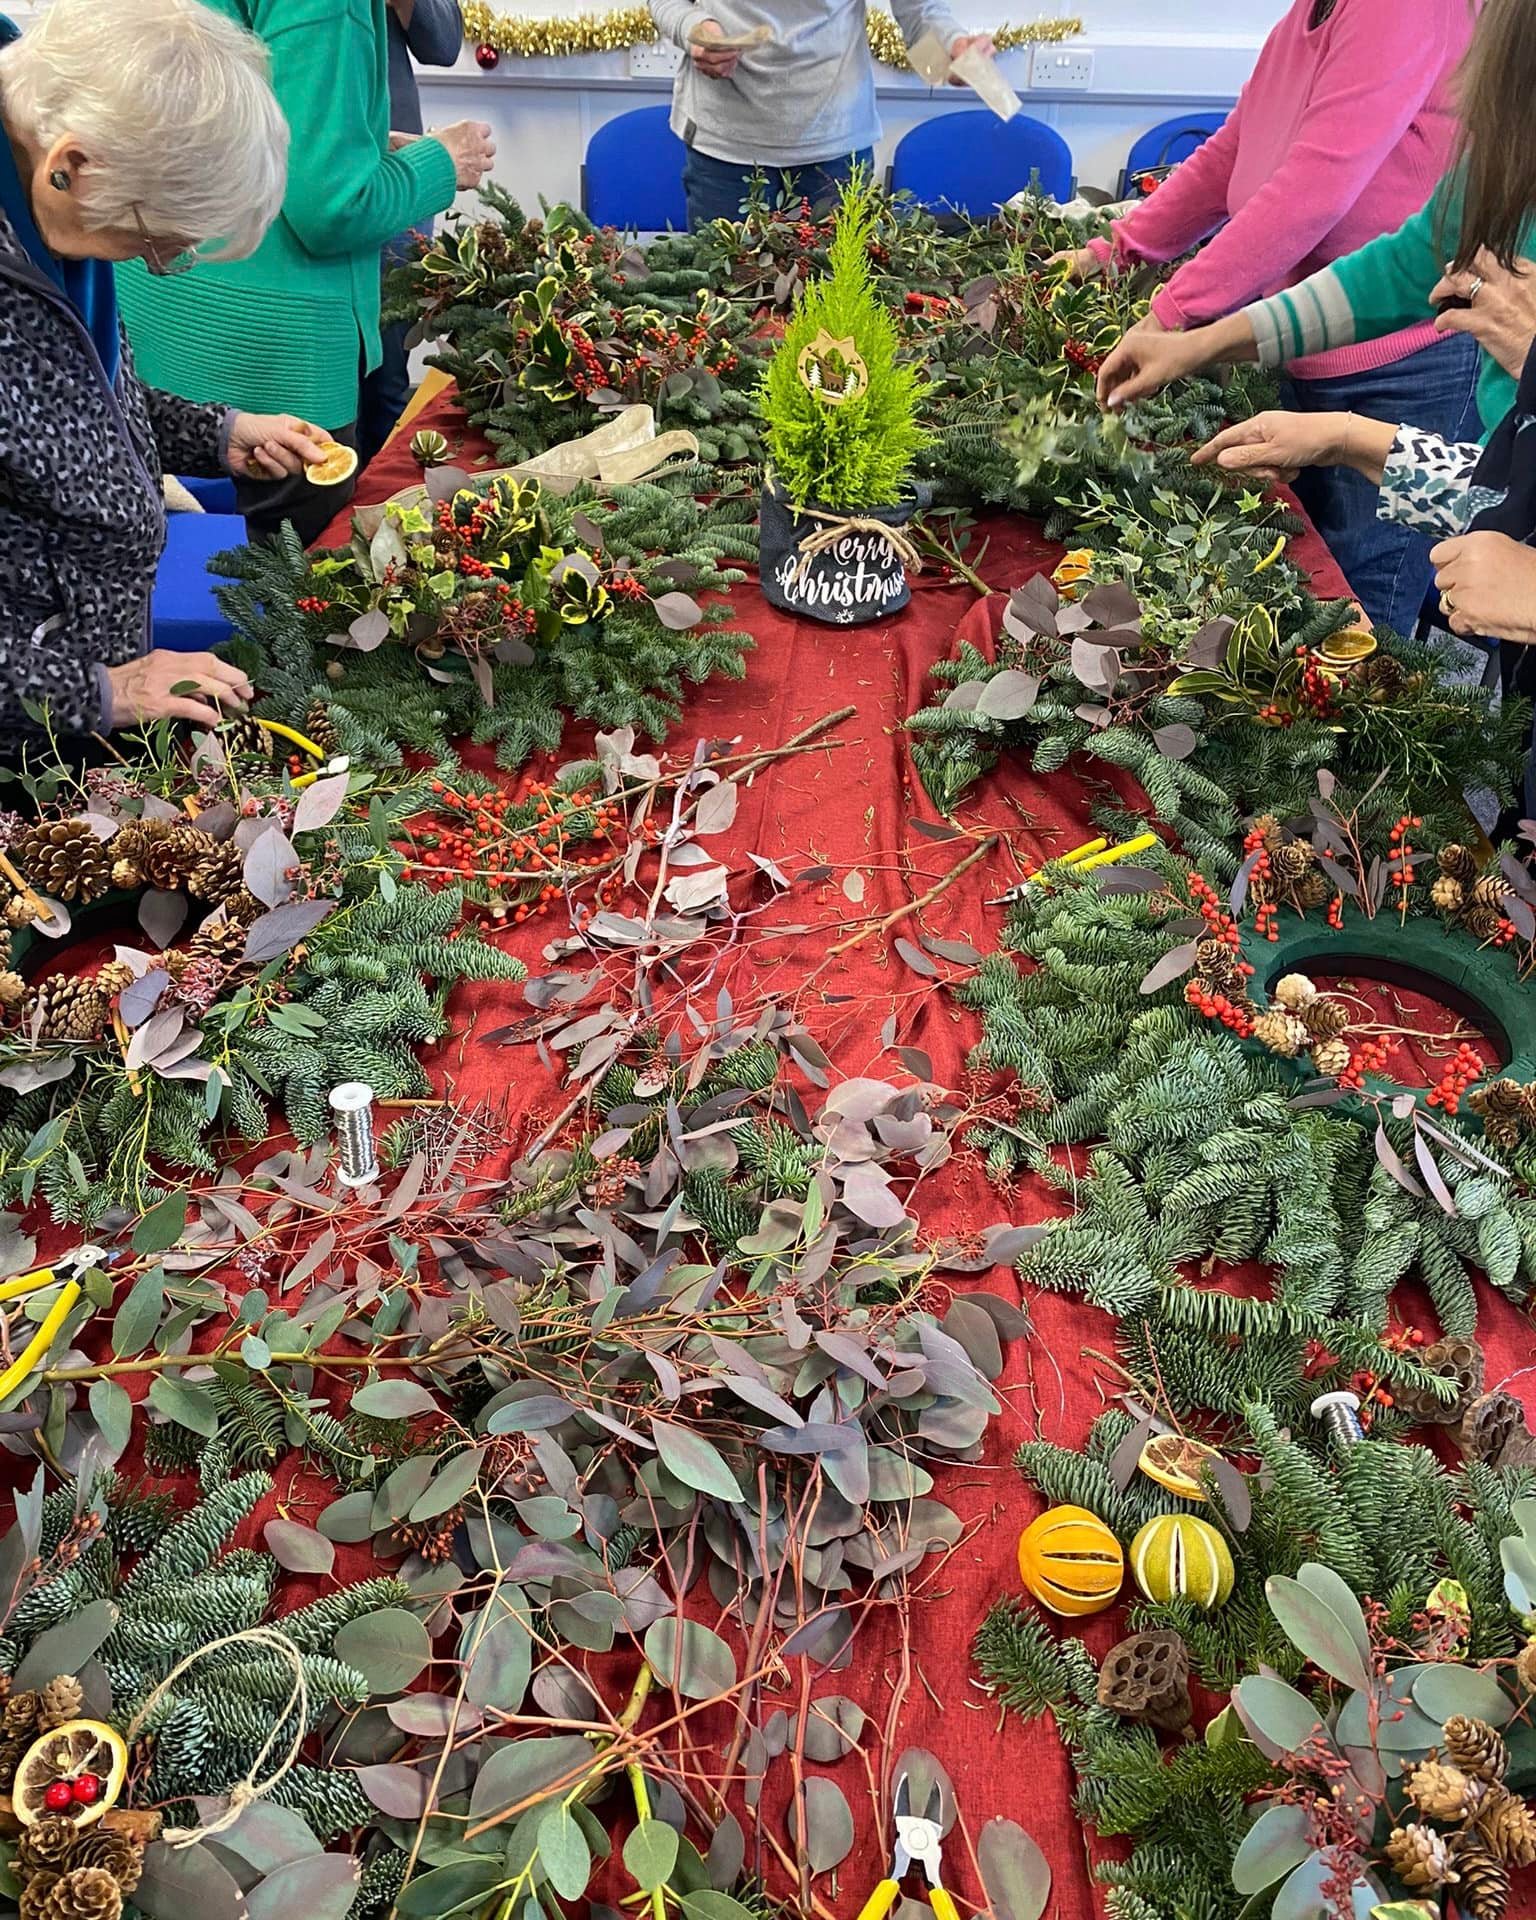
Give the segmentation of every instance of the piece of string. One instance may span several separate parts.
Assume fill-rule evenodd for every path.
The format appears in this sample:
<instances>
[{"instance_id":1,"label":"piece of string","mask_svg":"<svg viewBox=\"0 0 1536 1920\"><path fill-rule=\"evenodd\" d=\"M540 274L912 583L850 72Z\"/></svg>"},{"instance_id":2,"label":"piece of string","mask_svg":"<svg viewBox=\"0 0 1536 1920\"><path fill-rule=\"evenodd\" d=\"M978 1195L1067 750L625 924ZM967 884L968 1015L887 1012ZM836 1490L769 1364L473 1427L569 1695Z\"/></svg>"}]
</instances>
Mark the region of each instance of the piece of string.
<instances>
[{"instance_id":1,"label":"piece of string","mask_svg":"<svg viewBox=\"0 0 1536 1920\"><path fill-rule=\"evenodd\" d=\"M843 516L806 506L795 510L797 517L813 519L824 524L800 543L800 561L793 579L797 586L803 581L812 561L843 538L853 534L862 534L883 540L907 569L914 573L922 571L921 556L911 540L902 529L880 520L856 515Z\"/></svg>"},{"instance_id":2,"label":"piece of string","mask_svg":"<svg viewBox=\"0 0 1536 1920\"><path fill-rule=\"evenodd\" d=\"M287 1775L298 1760L308 1727L309 1697L302 1655L294 1642L274 1626L256 1626L209 1642L179 1662L156 1686L135 1713L124 1735L129 1746L138 1738L153 1711L182 1675L202 1660L222 1650L238 1646L267 1651L287 1663L293 1677L286 1705L275 1719L244 1778L229 1790L227 1808L212 1821L194 1828L166 1828L159 1838L173 1848L187 1848L231 1829L247 1806L265 1796ZM265 1778L261 1778L287 1721L297 1715L286 1755Z\"/></svg>"}]
</instances>

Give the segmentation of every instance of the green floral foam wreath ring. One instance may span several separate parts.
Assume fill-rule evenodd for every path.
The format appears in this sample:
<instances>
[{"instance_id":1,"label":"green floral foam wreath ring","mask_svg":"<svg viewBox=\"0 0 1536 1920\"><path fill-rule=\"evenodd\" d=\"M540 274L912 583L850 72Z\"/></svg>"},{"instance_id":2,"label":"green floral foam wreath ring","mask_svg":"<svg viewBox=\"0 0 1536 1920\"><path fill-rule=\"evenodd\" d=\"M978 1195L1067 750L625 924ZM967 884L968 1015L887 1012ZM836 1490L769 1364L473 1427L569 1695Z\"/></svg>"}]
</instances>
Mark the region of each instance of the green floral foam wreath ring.
<instances>
[{"instance_id":1,"label":"green floral foam wreath ring","mask_svg":"<svg viewBox=\"0 0 1536 1920\"><path fill-rule=\"evenodd\" d=\"M1292 916L1277 922L1278 942L1244 930L1242 955L1252 964L1270 1002L1277 982L1287 974L1322 972L1334 977L1351 974L1426 993L1480 1028L1500 1056L1500 1076L1526 1083L1536 1080L1536 988L1521 982L1508 955L1478 943L1457 928L1424 917L1403 923L1386 911L1370 921L1358 920L1340 930ZM1365 1083L1372 1095L1389 1097L1409 1090L1376 1075ZM1305 1061L1294 1062L1299 1078L1311 1073ZM1422 1105L1429 1088L1415 1090L1415 1099Z\"/></svg>"}]
</instances>

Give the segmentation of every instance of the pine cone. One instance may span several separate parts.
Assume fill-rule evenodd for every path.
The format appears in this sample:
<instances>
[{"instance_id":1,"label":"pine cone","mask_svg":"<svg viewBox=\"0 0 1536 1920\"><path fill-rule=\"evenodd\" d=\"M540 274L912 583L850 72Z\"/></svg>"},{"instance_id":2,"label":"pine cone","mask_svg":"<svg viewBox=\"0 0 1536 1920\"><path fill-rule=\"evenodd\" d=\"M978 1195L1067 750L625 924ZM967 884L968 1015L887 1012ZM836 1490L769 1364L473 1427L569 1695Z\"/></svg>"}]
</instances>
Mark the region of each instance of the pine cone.
<instances>
[{"instance_id":1,"label":"pine cone","mask_svg":"<svg viewBox=\"0 0 1536 1920\"><path fill-rule=\"evenodd\" d=\"M72 819L36 825L18 840L11 857L35 890L64 902L78 901L84 905L102 896L110 889L112 860L107 845L84 820Z\"/></svg>"},{"instance_id":2,"label":"pine cone","mask_svg":"<svg viewBox=\"0 0 1536 1920\"><path fill-rule=\"evenodd\" d=\"M1353 677L1357 683L1379 703L1391 698L1402 690L1406 676L1401 663L1393 656L1379 652L1355 666Z\"/></svg>"},{"instance_id":3,"label":"pine cone","mask_svg":"<svg viewBox=\"0 0 1536 1920\"><path fill-rule=\"evenodd\" d=\"M1463 922L1466 931L1479 941L1485 941L1494 937L1499 933L1503 916L1497 908L1470 905L1466 911Z\"/></svg>"},{"instance_id":4,"label":"pine cone","mask_svg":"<svg viewBox=\"0 0 1536 1920\"><path fill-rule=\"evenodd\" d=\"M58 1885L62 1875L49 1871L43 1871L33 1875L23 1888L18 1903L19 1920L45 1920L48 1901L53 1889Z\"/></svg>"},{"instance_id":5,"label":"pine cone","mask_svg":"<svg viewBox=\"0 0 1536 1920\"><path fill-rule=\"evenodd\" d=\"M0 1739L0 1791L9 1792L13 1784L21 1759L31 1743L31 1734Z\"/></svg>"},{"instance_id":6,"label":"pine cone","mask_svg":"<svg viewBox=\"0 0 1536 1920\"><path fill-rule=\"evenodd\" d=\"M75 1823L69 1817L46 1812L33 1826L23 1829L17 1845L16 1861L25 1876L45 1870L61 1872L72 1860L77 1834Z\"/></svg>"},{"instance_id":7,"label":"pine cone","mask_svg":"<svg viewBox=\"0 0 1536 1920\"><path fill-rule=\"evenodd\" d=\"M1532 1637L1525 1645L1516 1659L1515 1668L1517 1679L1528 1695L1536 1695L1536 1637Z\"/></svg>"},{"instance_id":8,"label":"pine cone","mask_svg":"<svg viewBox=\"0 0 1536 1920\"><path fill-rule=\"evenodd\" d=\"M110 961L98 968L95 977L97 988L110 999L124 991L132 982L135 977L133 970L126 962Z\"/></svg>"},{"instance_id":9,"label":"pine cone","mask_svg":"<svg viewBox=\"0 0 1536 1920\"><path fill-rule=\"evenodd\" d=\"M1454 1854L1455 1877L1459 1880L1457 1904L1468 1920L1502 1920L1508 1903L1510 1885L1509 1872L1477 1832L1469 1832L1457 1837Z\"/></svg>"},{"instance_id":10,"label":"pine cone","mask_svg":"<svg viewBox=\"0 0 1536 1920\"><path fill-rule=\"evenodd\" d=\"M1508 1751L1498 1731L1484 1721L1463 1715L1455 1715L1445 1721L1443 1729L1445 1751L1448 1759L1465 1773L1491 1784L1501 1783L1508 1768Z\"/></svg>"},{"instance_id":11,"label":"pine cone","mask_svg":"<svg viewBox=\"0 0 1536 1920\"><path fill-rule=\"evenodd\" d=\"M1461 912L1466 903L1466 890L1459 880L1442 874L1433 883L1431 889L1431 899L1434 906L1441 911L1452 914Z\"/></svg>"},{"instance_id":12,"label":"pine cone","mask_svg":"<svg viewBox=\"0 0 1536 1920\"><path fill-rule=\"evenodd\" d=\"M193 865L187 877L186 889L194 899L210 901L216 906L243 888L244 852L231 842L220 842Z\"/></svg>"},{"instance_id":13,"label":"pine cone","mask_svg":"<svg viewBox=\"0 0 1536 1920\"><path fill-rule=\"evenodd\" d=\"M72 1675L60 1675L48 1682L41 1691L38 1718L38 1729L45 1732L81 1716L84 1705L84 1693L80 1681Z\"/></svg>"},{"instance_id":14,"label":"pine cone","mask_svg":"<svg viewBox=\"0 0 1536 1920\"><path fill-rule=\"evenodd\" d=\"M194 959L212 959L226 966L238 964L242 961L248 933L248 927L217 912L206 920L188 944L187 952Z\"/></svg>"},{"instance_id":15,"label":"pine cone","mask_svg":"<svg viewBox=\"0 0 1536 1920\"><path fill-rule=\"evenodd\" d=\"M1468 1105L1479 1114L1503 1117L1523 1117L1527 1106L1527 1091L1520 1083L1507 1079L1499 1079L1481 1087L1474 1088L1468 1095Z\"/></svg>"},{"instance_id":16,"label":"pine cone","mask_svg":"<svg viewBox=\"0 0 1536 1920\"><path fill-rule=\"evenodd\" d=\"M1351 1012L1343 1002L1320 995L1301 1011L1300 1017L1308 1033L1314 1041L1326 1041L1336 1039L1345 1033L1350 1025Z\"/></svg>"},{"instance_id":17,"label":"pine cone","mask_svg":"<svg viewBox=\"0 0 1536 1920\"><path fill-rule=\"evenodd\" d=\"M1490 1849L1507 1867L1524 1868L1536 1863L1536 1820L1523 1800L1500 1786L1490 1790L1477 1818L1476 1827Z\"/></svg>"},{"instance_id":18,"label":"pine cone","mask_svg":"<svg viewBox=\"0 0 1536 1920\"><path fill-rule=\"evenodd\" d=\"M176 823L157 819L144 819L125 823L108 844L108 850L114 861L126 861L142 872L143 867L151 847L167 837L175 828Z\"/></svg>"},{"instance_id":19,"label":"pine cone","mask_svg":"<svg viewBox=\"0 0 1536 1920\"><path fill-rule=\"evenodd\" d=\"M1233 963L1231 948L1223 941L1210 935L1197 941L1195 949L1194 964L1196 972L1206 978L1225 973Z\"/></svg>"},{"instance_id":20,"label":"pine cone","mask_svg":"<svg viewBox=\"0 0 1536 1920\"><path fill-rule=\"evenodd\" d=\"M5 1704L3 1716L0 1720L0 1728L7 1739L28 1738L35 1732L40 1703L38 1694L33 1688L11 1693Z\"/></svg>"},{"instance_id":21,"label":"pine cone","mask_svg":"<svg viewBox=\"0 0 1536 1920\"><path fill-rule=\"evenodd\" d=\"M1273 991L1273 1000L1289 1012L1298 1013L1314 1004L1319 997L1317 988L1307 976L1295 972L1280 978Z\"/></svg>"},{"instance_id":22,"label":"pine cone","mask_svg":"<svg viewBox=\"0 0 1536 1920\"><path fill-rule=\"evenodd\" d=\"M1452 843L1442 848L1437 857L1437 865L1441 875L1459 883L1465 888L1471 886L1477 881L1478 863L1474 854L1464 846Z\"/></svg>"},{"instance_id":23,"label":"pine cone","mask_svg":"<svg viewBox=\"0 0 1536 1920\"><path fill-rule=\"evenodd\" d=\"M1456 1882L1458 1875L1453 1864L1449 1845L1444 1836L1419 1824L1410 1823L1391 1832L1386 1844L1386 1853L1394 1871L1407 1887L1416 1889L1436 1887Z\"/></svg>"},{"instance_id":24,"label":"pine cone","mask_svg":"<svg viewBox=\"0 0 1536 1920\"><path fill-rule=\"evenodd\" d=\"M0 973L0 1008L9 1011L19 1007L27 998L29 991L26 981L18 974L7 970Z\"/></svg>"},{"instance_id":25,"label":"pine cone","mask_svg":"<svg viewBox=\"0 0 1536 1920\"><path fill-rule=\"evenodd\" d=\"M33 916L25 898L19 893L15 893L7 900L4 910L4 916L7 924L15 930L28 924Z\"/></svg>"},{"instance_id":26,"label":"pine cone","mask_svg":"<svg viewBox=\"0 0 1536 1920\"><path fill-rule=\"evenodd\" d=\"M41 982L33 1005L40 1013L39 1032L44 1039L69 1042L89 1042L102 1037L110 1022L110 1008L107 998L98 988L94 976L55 976Z\"/></svg>"},{"instance_id":27,"label":"pine cone","mask_svg":"<svg viewBox=\"0 0 1536 1920\"><path fill-rule=\"evenodd\" d=\"M1266 850L1272 853L1281 843L1283 832L1278 817L1267 813L1256 817L1253 823L1254 831L1259 835Z\"/></svg>"},{"instance_id":28,"label":"pine cone","mask_svg":"<svg viewBox=\"0 0 1536 1920\"><path fill-rule=\"evenodd\" d=\"M1263 874L1255 873L1250 880L1248 890L1248 903L1256 907L1269 904L1273 901L1275 891L1272 881Z\"/></svg>"},{"instance_id":29,"label":"pine cone","mask_svg":"<svg viewBox=\"0 0 1536 1920\"><path fill-rule=\"evenodd\" d=\"M125 1895L131 1894L141 1879L143 1870L143 1848L126 1833L97 1823L81 1834L75 1844L72 1863L75 1867L98 1868L111 1874Z\"/></svg>"},{"instance_id":30,"label":"pine cone","mask_svg":"<svg viewBox=\"0 0 1536 1920\"><path fill-rule=\"evenodd\" d=\"M220 845L208 834L192 825L180 825L150 847L143 864L146 879L151 886L166 891L175 891L184 888L192 872L208 854Z\"/></svg>"},{"instance_id":31,"label":"pine cone","mask_svg":"<svg viewBox=\"0 0 1536 1920\"><path fill-rule=\"evenodd\" d=\"M1279 882L1293 886L1313 868L1315 859L1311 848L1302 841L1292 840L1278 847L1271 856L1272 876Z\"/></svg>"},{"instance_id":32,"label":"pine cone","mask_svg":"<svg viewBox=\"0 0 1536 1920\"><path fill-rule=\"evenodd\" d=\"M1296 890L1298 902L1305 909L1314 909L1328 903L1334 889L1332 884L1321 871L1315 869L1308 872L1298 884Z\"/></svg>"},{"instance_id":33,"label":"pine cone","mask_svg":"<svg viewBox=\"0 0 1536 1920\"><path fill-rule=\"evenodd\" d=\"M1313 1048L1311 1056L1313 1067L1318 1074L1327 1077L1336 1077L1347 1070L1352 1056L1350 1049L1343 1039L1335 1038L1326 1041Z\"/></svg>"},{"instance_id":34,"label":"pine cone","mask_svg":"<svg viewBox=\"0 0 1536 1920\"><path fill-rule=\"evenodd\" d=\"M123 1904L122 1890L110 1873L100 1868L77 1868L64 1875L50 1890L40 1912L43 1920L119 1920Z\"/></svg>"},{"instance_id":35,"label":"pine cone","mask_svg":"<svg viewBox=\"0 0 1536 1920\"><path fill-rule=\"evenodd\" d=\"M142 868L127 858L119 857L113 860L111 871L112 886L120 891L137 892L145 886L145 876Z\"/></svg>"},{"instance_id":36,"label":"pine cone","mask_svg":"<svg viewBox=\"0 0 1536 1920\"><path fill-rule=\"evenodd\" d=\"M252 894L243 888L223 901L223 911L227 918L247 927L269 909Z\"/></svg>"},{"instance_id":37,"label":"pine cone","mask_svg":"<svg viewBox=\"0 0 1536 1920\"><path fill-rule=\"evenodd\" d=\"M230 758L256 759L269 763L280 756L284 750L274 734L258 720L248 716L226 721L220 730L220 738Z\"/></svg>"},{"instance_id":38,"label":"pine cone","mask_svg":"<svg viewBox=\"0 0 1536 1920\"><path fill-rule=\"evenodd\" d=\"M1482 1783L1474 1781L1457 1767L1434 1760L1426 1760L1418 1765L1409 1776L1407 1787L1408 1796L1419 1813L1430 1819L1448 1823L1461 1820L1485 1790Z\"/></svg>"},{"instance_id":39,"label":"pine cone","mask_svg":"<svg viewBox=\"0 0 1536 1920\"><path fill-rule=\"evenodd\" d=\"M338 744L335 726L329 708L321 701L314 701L307 710L303 722L302 731L327 754L335 753Z\"/></svg>"},{"instance_id":40,"label":"pine cone","mask_svg":"<svg viewBox=\"0 0 1536 1920\"><path fill-rule=\"evenodd\" d=\"M1469 898L1473 907L1497 909L1501 915L1506 904L1513 896L1513 889L1510 883L1500 875L1490 875L1476 881L1470 890Z\"/></svg>"},{"instance_id":41,"label":"pine cone","mask_svg":"<svg viewBox=\"0 0 1536 1920\"><path fill-rule=\"evenodd\" d=\"M1308 1046L1309 1040L1307 1029L1301 1020L1285 1012L1272 1008L1256 1017L1253 1027L1253 1038L1273 1053L1287 1059L1294 1058Z\"/></svg>"}]
</instances>

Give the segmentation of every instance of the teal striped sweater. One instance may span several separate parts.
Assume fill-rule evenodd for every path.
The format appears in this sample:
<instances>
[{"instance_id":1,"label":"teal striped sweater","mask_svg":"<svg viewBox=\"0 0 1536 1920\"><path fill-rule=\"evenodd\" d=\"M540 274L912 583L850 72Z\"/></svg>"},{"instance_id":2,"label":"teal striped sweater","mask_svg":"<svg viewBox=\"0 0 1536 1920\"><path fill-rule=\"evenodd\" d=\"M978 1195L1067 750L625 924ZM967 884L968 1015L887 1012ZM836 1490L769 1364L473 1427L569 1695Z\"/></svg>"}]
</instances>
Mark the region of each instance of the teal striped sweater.
<instances>
[{"instance_id":1,"label":"teal striped sweater","mask_svg":"<svg viewBox=\"0 0 1536 1920\"><path fill-rule=\"evenodd\" d=\"M1261 364L1278 367L1302 356L1381 337L1433 316L1429 295L1459 245L1462 203L1459 177L1448 174L1423 208L1393 233L1384 235L1273 297L1253 303L1242 311L1253 327ZM1484 352L1476 396L1485 431L1492 431L1514 403L1517 381ZM1536 260L1536 220L1531 220L1521 238L1520 253Z\"/></svg>"}]
</instances>

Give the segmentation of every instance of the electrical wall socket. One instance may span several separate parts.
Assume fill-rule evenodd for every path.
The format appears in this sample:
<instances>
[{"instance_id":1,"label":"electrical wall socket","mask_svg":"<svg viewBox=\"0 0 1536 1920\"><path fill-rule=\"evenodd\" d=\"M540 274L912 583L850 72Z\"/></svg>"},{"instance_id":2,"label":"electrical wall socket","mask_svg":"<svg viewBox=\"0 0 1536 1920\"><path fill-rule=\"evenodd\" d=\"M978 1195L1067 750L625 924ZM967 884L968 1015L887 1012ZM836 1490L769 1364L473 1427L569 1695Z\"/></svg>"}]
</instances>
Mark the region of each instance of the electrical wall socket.
<instances>
[{"instance_id":1,"label":"electrical wall socket","mask_svg":"<svg viewBox=\"0 0 1536 1920\"><path fill-rule=\"evenodd\" d=\"M631 78L672 78L679 72L683 56L681 48L670 41L633 46L629 54L629 72Z\"/></svg>"},{"instance_id":2,"label":"electrical wall socket","mask_svg":"<svg viewBox=\"0 0 1536 1920\"><path fill-rule=\"evenodd\" d=\"M1094 71L1094 56L1091 50L1052 45L1034 47L1032 53L1029 84L1032 90L1059 92L1089 91L1092 87Z\"/></svg>"}]
</instances>

